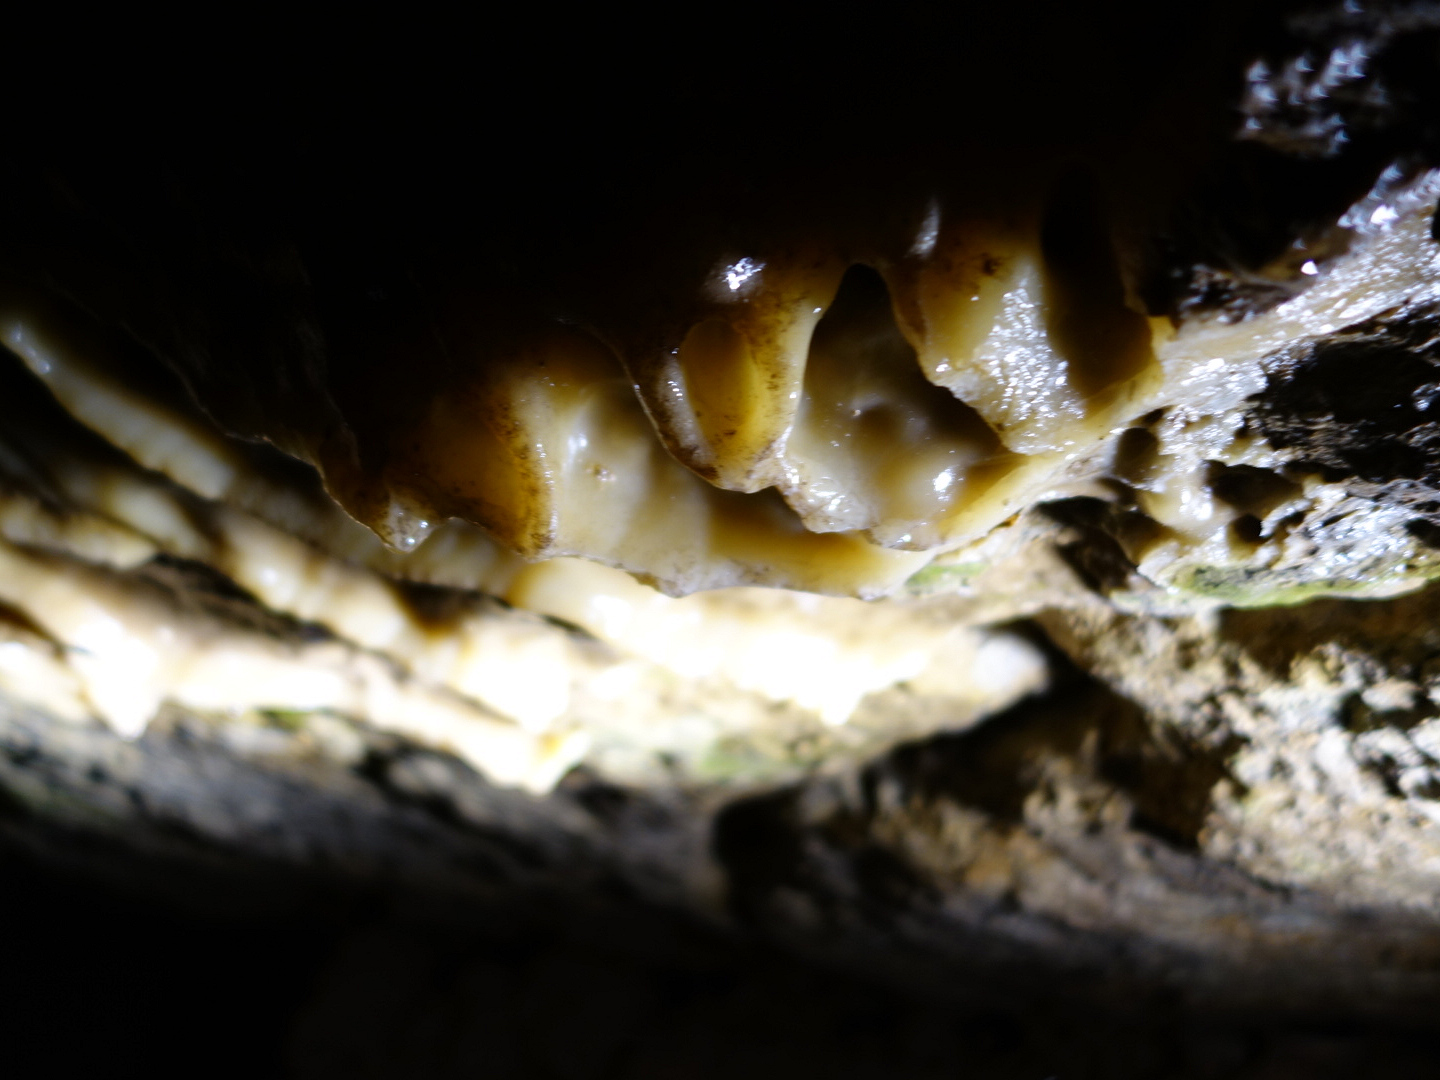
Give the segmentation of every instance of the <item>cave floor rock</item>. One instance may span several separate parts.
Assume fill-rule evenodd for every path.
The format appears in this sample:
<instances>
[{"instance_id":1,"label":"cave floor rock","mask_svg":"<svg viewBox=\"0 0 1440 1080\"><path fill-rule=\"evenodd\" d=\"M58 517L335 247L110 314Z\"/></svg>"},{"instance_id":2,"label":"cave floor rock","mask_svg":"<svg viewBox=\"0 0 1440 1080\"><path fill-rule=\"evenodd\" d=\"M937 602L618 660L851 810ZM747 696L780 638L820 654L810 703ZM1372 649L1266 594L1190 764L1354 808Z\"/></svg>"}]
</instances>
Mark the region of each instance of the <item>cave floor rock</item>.
<instances>
[{"instance_id":1,"label":"cave floor rock","mask_svg":"<svg viewBox=\"0 0 1440 1080\"><path fill-rule=\"evenodd\" d=\"M1062 675L1052 689L971 730L907 745L868 765L762 791L633 792L577 772L548 798L496 789L454 758L376 734L358 757L336 760L303 746L242 746L197 718L174 715L134 742L9 704L0 720L7 921L8 1040L22 1059L113 1064L131 1057L160 1062L197 1034L266 1070L305 1076L485 1075L527 1077L798 1075L1333 1076L1424 1072L1440 995L1440 925L1411 880L1378 870L1336 887L1337 847L1309 886L1280 882L1232 853L1234 764L1258 738L1164 724L1055 654ZM76 1015L96 1018L86 1039L65 1038ZM1288 618L1315 635L1315 622L1271 611L1272 633ZM1129 647L1114 627L1088 642ZM1365 624L1379 606L1341 607Z\"/></svg>"}]
</instances>

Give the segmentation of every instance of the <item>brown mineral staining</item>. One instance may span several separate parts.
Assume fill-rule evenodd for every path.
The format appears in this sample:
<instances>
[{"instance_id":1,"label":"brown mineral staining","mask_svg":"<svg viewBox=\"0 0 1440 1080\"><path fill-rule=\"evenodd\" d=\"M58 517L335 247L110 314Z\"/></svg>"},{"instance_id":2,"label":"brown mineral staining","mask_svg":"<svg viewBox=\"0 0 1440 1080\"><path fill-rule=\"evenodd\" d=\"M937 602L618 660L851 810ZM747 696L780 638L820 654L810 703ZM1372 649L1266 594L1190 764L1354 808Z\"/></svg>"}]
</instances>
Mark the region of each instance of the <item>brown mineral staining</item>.
<instances>
[{"instance_id":1,"label":"brown mineral staining","mask_svg":"<svg viewBox=\"0 0 1440 1080\"><path fill-rule=\"evenodd\" d=\"M864 26L822 17L797 47L742 15L715 20L716 63L694 42L658 58L648 36L634 62L595 41L542 67L564 107L532 124L507 77L474 62L390 126L357 107L267 118L248 139L224 128L72 161L24 145L0 164L0 800L6 832L95 826L193 857L285 858L389 884L413 874L462 900L546 884L675 905L949 995L968 978L987 1009L1010 988L1067 985L1093 1006L1252 1020L1251 1008L1433 1011L1440 817L1440 490L1440 280L1435 14L1414 5L1200 3L1139 9L1024 3L881 13Z\"/></svg>"}]
</instances>

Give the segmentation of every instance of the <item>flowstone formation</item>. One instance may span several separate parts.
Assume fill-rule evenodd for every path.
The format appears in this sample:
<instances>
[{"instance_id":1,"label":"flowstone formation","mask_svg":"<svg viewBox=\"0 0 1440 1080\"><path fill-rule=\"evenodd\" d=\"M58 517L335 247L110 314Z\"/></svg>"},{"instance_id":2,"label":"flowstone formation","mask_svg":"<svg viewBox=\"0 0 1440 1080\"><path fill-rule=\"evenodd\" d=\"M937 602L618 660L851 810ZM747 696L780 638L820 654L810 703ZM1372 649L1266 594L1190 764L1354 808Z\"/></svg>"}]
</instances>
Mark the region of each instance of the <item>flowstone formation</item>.
<instances>
[{"instance_id":1,"label":"flowstone formation","mask_svg":"<svg viewBox=\"0 0 1440 1080\"><path fill-rule=\"evenodd\" d=\"M333 864L337 878L452 896L580 893L618 879L635 896L937 994L960 972L1019 997L1106 980L1106 1002L1161 988L1190 1005L1421 1015L1440 955L1440 642L1431 630L1440 590L1440 142L1440 9L1351 5L1198 9L1183 44L1155 21L1075 25L1048 9L1035 56L999 58L990 31L956 24L959 62L854 112L853 127L803 137L767 118L725 120L701 71L662 106L648 90L621 87L611 169L577 173L568 152L495 126L503 196L478 197L477 166L415 156L430 130L366 130L392 164L359 170L352 151L274 119L229 145L157 146L133 168L64 157L6 162L0 213L0 770L13 836L43 846L73 833L228 873ZM1013 89L970 125L938 126L948 104L1003 74ZM679 137L678 115L711 117L706 138ZM766 163L737 180L728 164L736 146Z\"/></svg>"}]
</instances>

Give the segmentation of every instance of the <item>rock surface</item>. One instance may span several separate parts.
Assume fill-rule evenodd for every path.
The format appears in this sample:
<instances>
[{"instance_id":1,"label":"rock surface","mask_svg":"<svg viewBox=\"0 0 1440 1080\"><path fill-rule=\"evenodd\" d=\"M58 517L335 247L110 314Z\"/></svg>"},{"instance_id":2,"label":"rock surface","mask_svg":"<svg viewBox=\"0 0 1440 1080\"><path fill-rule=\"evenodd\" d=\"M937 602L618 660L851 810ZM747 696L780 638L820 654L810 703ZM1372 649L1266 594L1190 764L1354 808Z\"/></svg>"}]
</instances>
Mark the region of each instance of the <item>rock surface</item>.
<instances>
[{"instance_id":1,"label":"rock surface","mask_svg":"<svg viewBox=\"0 0 1440 1080\"><path fill-rule=\"evenodd\" d=\"M634 223L645 241L676 235L738 251L758 235L798 235L861 191L861 204L919 207L912 179L942 172L977 147L1018 155L1001 172L1076 146L1105 146L1097 183L1136 197L1119 219L1126 320L1169 320L1175 342L1239 340L1266 345L1152 415L1125 418L1097 451L967 548L909 577L903 611L974 634L935 653L967 674L1010 662L1009 682L968 698L924 666L855 692L843 716L739 684L680 678L658 661L635 678L647 697L579 699L619 718L558 782L528 759L498 784L475 767L489 759L345 707L203 708L173 694L128 728L70 691L0 697L0 836L18 893L8 898L13 926L57 897L46 932L59 942L101 908L162 941L171 921L222 937L239 926L287 977L288 1043L274 1048L296 1075L1354 1075L1359 1070L1425 1071L1440 1003L1440 282L1431 216L1439 163L1440 14L1430 5L1200 5L1173 74L1140 49L1079 102L1053 104L1043 153L1009 144L1026 92L944 145L926 125L943 111L938 77L855 103L846 184L826 190L806 154L836 133L823 123L774 174L759 170L732 193L716 145L777 151L788 128L716 112L718 141L676 159L708 179L692 188L651 170L673 145L667 111L653 105L615 137L626 166L590 186L567 184L550 167L606 143L549 148L509 180L514 220L471 210L454 234L475 245L479 285L459 266L444 214L466 205L461 177L382 172L337 192L321 184L354 163L333 147L301 146L298 180L255 168L206 175L217 157L121 175L6 163L4 288L39 289L138 348L108 373L194 448L221 429L267 439L321 467L326 485L356 517L383 530L369 493L390 425L419 423L405 390L382 392L397 380L376 340L392 344L428 323L431 298L473 290L538 307L583 294L595 308L545 312L562 322L622 327L625 289L685 274L626 254L614 288L570 281ZM368 665L367 686L406 693L463 617L530 637L591 675L631 647L554 607L529 615L477 596L474 582L404 583L403 557L354 525L303 467L237 441L214 453L238 474L256 464L254 486L204 489L184 467L210 461L199 450L163 467L141 459L104 407L88 420L39 351L4 377L3 492L40 510L7 518L0 672L20 647L83 669L88 654L49 622L59 595L23 593L43 571L72 584L158 595L287 648ZM243 556L263 547L242 515L282 501L318 576L342 583L301 611L254 584ZM418 626L414 652L340 624L344 602L371 591ZM487 725L548 753L567 730L467 704ZM731 484L727 500L759 474L708 462L673 430L657 453ZM42 974L49 946L9 945L14 967L59 1011L68 997ZM1127 22L1129 36L1078 28L1084 47L1121 53L1165 29ZM1123 150L1157 115L1176 118L1169 155ZM409 200L351 231L348 223L390 179ZM144 488L147 518L102 501L129 482ZM717 107L700 75L680 81L682 105ZM1052 42L1038 52L1077 80L1086 65ZM507 588L529 579L513 554L494 555ZM446 351L416 347L417 369L449 371ZM968 43L977 81L1005 66ZM59 436L82 421L111 442ZM650 737L654 716L692 741ZM537 137L495 136L519 157ZM159 953L115 953L114 963L146 965ZM1152 111L1126 77L1157 87ZM515 283L543 279L543 305ZM624 101L653 101L643 87L622 87ZM870 51L896 70L882 34Z\"/></svg>"}]
</instances>

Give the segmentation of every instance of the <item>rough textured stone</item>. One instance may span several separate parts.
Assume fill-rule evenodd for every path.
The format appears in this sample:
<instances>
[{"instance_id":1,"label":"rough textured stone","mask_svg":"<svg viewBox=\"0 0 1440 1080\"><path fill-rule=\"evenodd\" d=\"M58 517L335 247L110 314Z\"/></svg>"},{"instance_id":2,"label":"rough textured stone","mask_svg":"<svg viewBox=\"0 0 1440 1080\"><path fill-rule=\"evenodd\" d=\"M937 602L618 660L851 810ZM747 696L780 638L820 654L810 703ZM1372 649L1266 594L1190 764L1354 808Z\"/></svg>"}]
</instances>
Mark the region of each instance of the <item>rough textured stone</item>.
<instances>
[{"instance_id":1,"label":"rough textured stone","mask_svg":"<svg viewBox=\"0 0 1440 1080\"><path fill-rule=\"evenodd\" d=\"M730 1075L1018 1075L1335 1076L1430 1067L1440 988L1440 588L1407 544L1440 547L1440 321L1432 304L1384 312L1263 357L1263 386L1225 419L1277 452L1275 467L1207 462L1204 488L1233 510L1236 551L1286 529L1298 539L1278 572L1253 578L1244 562L1166 585L1139 570L1161 529L1136 496L1156 463L1154 423L1117 435L1114 467L1085 490L1060 492L996 529L973 564L938 567L909 586L956 622L1005 628L1045 653L1048 688L984 720L876 753L793 754L784 769L629 785L582 766L544 797L492 785L456 756L331 715L231 716L170 708L138 738L0 699L0 829L17 881L62 880L53 936L84 920L92 889L115 916L114 935L174 920L324 939L294 963L287 1059L297 1075L713 1076ZM305 401L329 400L332 353L352 357L339 382L361 402L350 452L362 467L385 410L359 390L395 375L358 346L415 316L427 288L457 269L442 209L467 204L449 175L435 200L401 169L327 188L354 160L311 147L303 185L271 174L252 203L240 198L256 167L207 176L217 158L179 155L178 189L212 200L189 204L155 180L169 165L129 176L4 165L7 271L45 285L158 352L232 429L260 436L312 424ZM1125 268L1152 314L1240 323L1301 293L1300 256L1340 256L1344 208L1436 164L1437 14L1431 5L1314 5L1244 15L1217 4L1174 66L1196 86L1172 86L1149 53L1135 61L1169 110L1228 93L1237 111L1176 127L1197 134L1182 156L1136 168L1129 192L1163 173L1166 207L1137 209ZM723 136L678 160L709 178L693 190L674 183L680 166L649 172L677 138L659 109L623 133L628 165L567 204L561 170L586 154L553 150L510 178L515 220L471 210L455 231L479 245L482 284L503 296L529 277L567 285L557 250L596 260L637 219L654 235L769 228L782 211L755 209L779 189L797 208L824 167L800 155L729 190L723 165L736 144L777 151L792 121L720 124ZM932 73L921 87L856 101L853 187L883 203L896 158L918 177L965 156L925 126L938 107L881 117L937 85ZM280 634L306 632L184 564L162 559L143 572ZM1081 146L1110 135L1103 118L1055 101L1047 139ZM1336 496L1299 520L1268 521L1314 475ZM410 200L391 217L351 229L389 176ZM1097 96L1135 122L1137 90L1119 80ZM906 135L913 157L878 152L892 130ZM1392 596L1366 600L1315 597L1343 586ZM1004 134L1028 97L985 119ZM862 717L877 730L904 687ZM714 102L712 91L684 82L683 103ZM1096 23L1082 40L1124 53ZM1066 79L1091 70L1060 46ZM1350 576L1311 572L1330 558Z\"/></svg>"}]
</instances>

